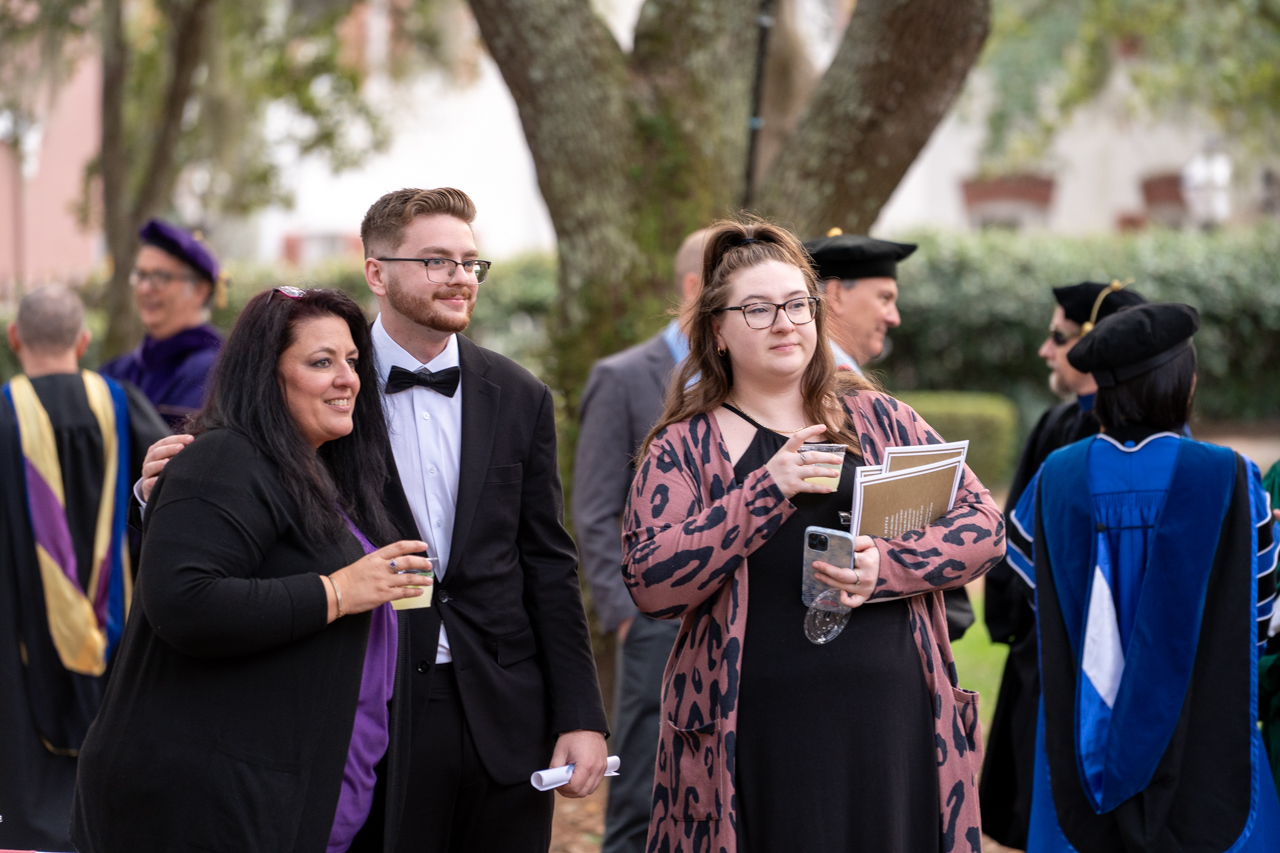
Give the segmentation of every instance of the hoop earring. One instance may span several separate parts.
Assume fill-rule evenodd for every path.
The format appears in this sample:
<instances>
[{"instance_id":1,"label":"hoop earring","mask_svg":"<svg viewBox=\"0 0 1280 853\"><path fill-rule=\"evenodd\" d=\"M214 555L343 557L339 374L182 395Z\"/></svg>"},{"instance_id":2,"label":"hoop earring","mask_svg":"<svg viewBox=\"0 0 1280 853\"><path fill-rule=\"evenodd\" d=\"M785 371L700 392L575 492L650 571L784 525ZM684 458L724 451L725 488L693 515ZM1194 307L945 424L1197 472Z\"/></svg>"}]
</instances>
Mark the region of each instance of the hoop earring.
<instances>
[{"instance_id":1,"label":"hoop earring","mask_svg":"<svg viewBox=\"0 0 1280 853\"><path fill-rule=\"evenodd\" d=\"M726 349L722 348L717 348L717 354L722 357L726 355L727 351Z\"/></svg>"}]
</instances>

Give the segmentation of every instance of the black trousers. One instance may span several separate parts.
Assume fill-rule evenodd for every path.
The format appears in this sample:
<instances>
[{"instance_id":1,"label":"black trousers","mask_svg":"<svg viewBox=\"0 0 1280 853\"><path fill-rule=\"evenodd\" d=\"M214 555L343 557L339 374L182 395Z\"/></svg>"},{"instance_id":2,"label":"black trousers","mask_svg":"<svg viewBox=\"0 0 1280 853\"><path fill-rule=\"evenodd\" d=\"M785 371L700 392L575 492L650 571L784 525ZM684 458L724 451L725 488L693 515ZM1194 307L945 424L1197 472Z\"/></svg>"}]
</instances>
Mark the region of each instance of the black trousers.
<instances>
[{"instance_id":1,"label":"black trousers","mask_svg":"<svg viewBox=\"0 0 1280 853\"><path fill-rule=\"evenodd\" d=\"M654 771L660 727L662 676L680 627L680 620L655 620L641 614L637 615L618 654L617 687L613 726L613 745L621 761L621 775L610 779L602 853L641 853L645 850L651 812Z\"/></svg>"},{"instance_id":2,"label":"black trousers","mask_svg":"<svg viewBox=\"0 0 1280 853\"><path fill-rule=\"evenodd\" d=\"M424 719L416 719L413 727L411 765L397 850L403 853L546 853L550 845L554 793L537 791L526 781L509 786L496 783L487 772L477 752L463 710L452 664L437 664L433 673L428 704Z\"/></svg>"}]
</instances>

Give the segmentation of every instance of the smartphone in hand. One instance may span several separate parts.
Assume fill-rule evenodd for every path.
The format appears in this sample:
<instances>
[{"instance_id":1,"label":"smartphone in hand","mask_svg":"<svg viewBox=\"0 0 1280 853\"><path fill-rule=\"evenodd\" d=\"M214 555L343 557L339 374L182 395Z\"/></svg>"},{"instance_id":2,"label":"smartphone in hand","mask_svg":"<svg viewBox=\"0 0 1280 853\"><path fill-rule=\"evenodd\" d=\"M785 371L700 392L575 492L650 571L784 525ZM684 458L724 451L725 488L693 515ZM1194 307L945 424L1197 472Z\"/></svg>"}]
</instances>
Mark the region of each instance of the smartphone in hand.
<instances>
[{"instance_id":1,"label":"smartphone in hand","mask_svg":"<svg viewBox=\"0 0 1280 853\"><path fill-rule=\"evenodd\" d=\"M812 566L815 560L824 562L830 565L843 568L852 568L854 557L854 537L849 531L833 529L817 526L808 526L805 532L805 545L803 555L803 570L801 591L803 605L811 608L818 595L829 588L814 578L817 570Z\"/></svg>"}]
</instances>

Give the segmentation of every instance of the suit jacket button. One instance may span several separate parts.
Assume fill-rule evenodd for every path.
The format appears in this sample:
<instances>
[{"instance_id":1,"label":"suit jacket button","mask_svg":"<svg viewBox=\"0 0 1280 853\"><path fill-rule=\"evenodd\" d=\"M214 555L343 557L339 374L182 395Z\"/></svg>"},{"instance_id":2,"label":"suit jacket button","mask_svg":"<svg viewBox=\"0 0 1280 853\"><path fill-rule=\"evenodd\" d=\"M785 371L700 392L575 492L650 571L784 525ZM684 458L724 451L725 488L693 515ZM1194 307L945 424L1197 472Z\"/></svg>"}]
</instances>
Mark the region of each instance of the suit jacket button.
<instances>
[{"instance_id":1,"label":"suit jacket button","mask_svg":"<svg viewBox=\"0 0 1280 853\"><path fill-rule=\"evenodd\" d=\"M447 592L441 591L438 597L438 601L441 603L446 603L450 601L450 597Z\"/></svg>"},{"instance_id":2,"label":"suit jacket button","mask_svg":"<svg viewBox=\"0 0 1280 853\"><path fill-rule=\"evenodd\" d=\"M417 672L421 674L426 674L429 670L429 663L424 660L419 661L416 667Z\"/></svg>"}]
</instances>

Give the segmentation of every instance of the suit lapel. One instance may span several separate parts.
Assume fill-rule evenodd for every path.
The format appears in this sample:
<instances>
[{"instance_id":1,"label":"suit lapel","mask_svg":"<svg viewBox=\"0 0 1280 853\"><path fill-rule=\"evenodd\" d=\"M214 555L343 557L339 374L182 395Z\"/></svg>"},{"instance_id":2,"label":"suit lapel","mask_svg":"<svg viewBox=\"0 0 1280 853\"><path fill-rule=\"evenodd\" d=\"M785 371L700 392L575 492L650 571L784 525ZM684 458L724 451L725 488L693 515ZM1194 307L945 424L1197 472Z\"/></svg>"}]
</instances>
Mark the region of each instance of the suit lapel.
<instances>
[{"instance_id":1,"label":"suit lapel","mask_svg":"<svg viewBox=\"0 0 1280 853\"><path fill-rule=\"evenodd\" d=\"M393 522L403 539L421 539L421 535L404 491L393 454L388 447L387 458L388 479L384 491L384 502Z\"/></svg>"},{"instance_id":2,"label":"suit lapel","mask_svg":"<svg viewBox=\"0 0 1280 853\"><path fill-rule=\"evenodd\" d=\"M461 442L458 491L455 518L451 541L451 559L442 583L446 584L457 566L477 510L480 495L491 457L496 430L501 387L484 378L489 366L484 352L467 338L458 335L462 399Z\"/></svg>"}]
</instances>

